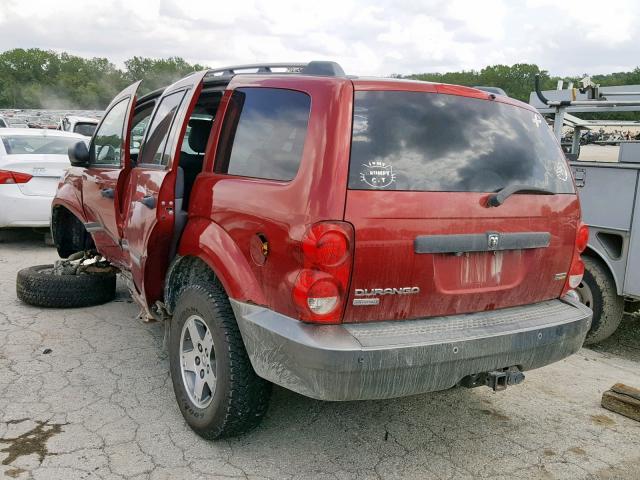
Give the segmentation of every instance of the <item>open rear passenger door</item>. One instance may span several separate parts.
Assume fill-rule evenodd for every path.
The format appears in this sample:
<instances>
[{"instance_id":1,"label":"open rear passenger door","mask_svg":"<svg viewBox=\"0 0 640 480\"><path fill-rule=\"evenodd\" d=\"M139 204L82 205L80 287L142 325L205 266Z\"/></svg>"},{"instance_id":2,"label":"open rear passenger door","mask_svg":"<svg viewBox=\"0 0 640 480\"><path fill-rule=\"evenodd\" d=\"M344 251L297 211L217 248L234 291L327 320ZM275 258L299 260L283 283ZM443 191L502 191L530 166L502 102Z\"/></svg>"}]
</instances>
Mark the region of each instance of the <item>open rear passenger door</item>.
<instances>
[{"instance_id":1,"label":"open rear passenger door","mask_svg":"<svg viewBox=\"0 0 640 480\"><path fill-rule=\"evenodd\" d=\"M156 105L146 132L137 163L132 170L129 178L126 202L127 214L125 221L123 247L129 252L129 267L139 303L146 309L162 298L163 280L169 261L169 254L174 233L174 225L176 210L176 180L179 175L178 168L178 160L182 141L189 117L202 89L202 82L207 70L193 74L173 84L166 89Z\"/></svg>"}]
</instances>

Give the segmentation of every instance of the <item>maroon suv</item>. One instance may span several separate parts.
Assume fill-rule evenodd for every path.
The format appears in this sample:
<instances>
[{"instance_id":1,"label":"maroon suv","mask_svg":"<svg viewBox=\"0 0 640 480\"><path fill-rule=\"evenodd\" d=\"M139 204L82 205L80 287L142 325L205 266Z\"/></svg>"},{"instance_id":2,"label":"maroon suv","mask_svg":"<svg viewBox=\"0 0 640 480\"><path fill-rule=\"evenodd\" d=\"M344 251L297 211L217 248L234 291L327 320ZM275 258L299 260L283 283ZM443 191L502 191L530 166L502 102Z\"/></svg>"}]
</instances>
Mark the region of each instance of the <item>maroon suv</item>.
<instances>
[{"instance_id":1,"label":"maroon suv","mask_svg":"<svg viewBox=\"0 0 640 480\"><path fill-rule=\"evenodd\" d=\"M187 422L199 434L209 439L240 433L258 424L267 407L271 383L323 400L381 399L464 386L488 385L497 390L523 380L523 370L538 368L578 351L590 327L591 311L572 294L584 271L579 252L585 247L587 230L581 223L579 203L564 155L542 117L532 107L503 95L465 87L415 81L350 77L333 62L313 62L303 65L262 65L197 72L162 90L137 98L138 82L120 93L108 108L87 149L82 141L70 153L73 165L59 186L52 211L54 240L62 258L80 251L95 251L123 274L147 318L170 322L170 369L177 401ZM20 296L28 301L30 284L24 277L18 286ZM107 296L113 295L114 278L110 277ZM57 285L55 295L59 300L65 287ZM92 278L99 274L86 269L81 274Z\"/></svg>"}]
</instances>

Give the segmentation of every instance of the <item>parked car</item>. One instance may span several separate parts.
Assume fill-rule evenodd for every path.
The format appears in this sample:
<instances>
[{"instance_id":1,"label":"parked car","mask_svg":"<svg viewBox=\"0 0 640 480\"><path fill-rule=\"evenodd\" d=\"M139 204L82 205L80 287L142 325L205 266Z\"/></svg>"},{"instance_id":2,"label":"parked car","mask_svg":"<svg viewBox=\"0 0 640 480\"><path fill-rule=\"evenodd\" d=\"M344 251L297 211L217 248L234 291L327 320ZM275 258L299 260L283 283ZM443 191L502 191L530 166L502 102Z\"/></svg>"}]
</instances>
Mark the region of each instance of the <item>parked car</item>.
<instances>
[{"instance_id":1,"label":"parked car","mask_svg":"<svg viewBox=\"0 0 640 480\"><path fill-rule=\"evenodd\" d=\"M10 126L5 118L0 116L0 128L6 128Z\"/></svg>"},{"instance_id":2,"label":"parked car","mask_svg":"<svg viewBox=\"0 0 640 480\"><path fill-rule=\"evenodd\" d=\"M0 135L0 227L48 227L50 223L51 204L59 182L66 168L70 167L68 155L68 148L84 138L77 134L48 130L2 128Z\"/></svg>"},{"instance_id":3,"label":"parked car","mask_svg":"<svg viewBox=\"0 0 640 480\"><path fill-rule=\"evenodd\" d=\"M312 62L306 65L272 66L235 67L195 73L154 94L136 98L137 82L114 98L89 145L80 142L70 154L72 166L59 186L53 205L53 237L61 257L73 256L65 265L79 270L84 250L95 249L131 283L132 296L149 318L169 322L169 353L171 377L178 405L188 424L205 439L234 435L256 426L267 411L271 382L322 401L390 398L463 386L487 385L498 391L523 380L523 372L560 360L580 349L590 325L591 313L573 291L583 276L580 253L588 241L573 182L561 149L535 109L514 99L466 87L403 80L348 77L334 62ZM65 291L67 279L47 266L20 272L17 284L19 298L38 304L73 305L99 288L112 293L114 278L87 289L81 280ZM131 132L148 120L140 151L129 152Z\"/></svg>"},{"instance_id":4,"label":"parked car","mask_svg":"<svg viewBox=\"0 0 640 480\"><path fill-rule=\"evenodd\" d=\"M95 131L98 124L99 120L95 118L78 116L68 115L63 118L60 122L59 129L65 131L77 133L87 137L91 137Z\"/></svg>"}]
</instances>

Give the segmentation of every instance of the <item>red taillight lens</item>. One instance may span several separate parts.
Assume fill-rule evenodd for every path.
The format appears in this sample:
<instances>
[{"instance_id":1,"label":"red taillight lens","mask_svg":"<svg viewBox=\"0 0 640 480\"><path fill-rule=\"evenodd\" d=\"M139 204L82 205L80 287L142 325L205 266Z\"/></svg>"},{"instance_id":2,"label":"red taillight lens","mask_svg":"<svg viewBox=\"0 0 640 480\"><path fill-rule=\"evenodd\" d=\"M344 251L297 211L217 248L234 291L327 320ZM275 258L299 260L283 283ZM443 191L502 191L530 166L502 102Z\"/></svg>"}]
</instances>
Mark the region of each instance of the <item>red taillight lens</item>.
<instances>
[{"instance_id":1,"label":"red taillight lens","mask_svg":"<svg viewBox=\"0 0 640 480\"><path fill-rule=\"evenodd\" d=\"M589 231L588 226L583 223L581 223L578 228L576 238L576 250L581 253L585 250L588 243L589 237Z\"/></svg>"},{"instance_id":2,"label":"red taillight lens","mask_svg":"<svg viewBox=\"0 0 640 480\"><path fill-rule=\"evenodd\" d=\"M326 267L330 267L338 265L344 261L349 251L349 241L344 232L340 229L335 229L334 225L323 223L312 226L303 240L302 245L303 254L307 260L313 264Z\"/></svg>"},{"instance_id":3,"label":"red taillight lens","mask_svg":"<svg viewBox=\"0 0 640 480\"><path fill-rule=\"evenodd\" d=\"M572 290L578 287L582 281L584 273L584 264L581 259L580 254L586 249L589 238L589 233L588 226L581 222L579 223L576 235L575 250L564 287L562 293L563 297L569 290Z\"/></svg>"},{"instance_id":4,"label":"red taillight lens","mask_svg":"<svg viewBox=\"0 0 640 480\"><path fill-rule=\"evenodd\" d=\"M18 184L27 183L33 177L30 175L25 173L8 171L4 170L0 170L0 184Z\"/></svg>"},{"instance_id":5,"label":"red taillight lens","mask_svg":"<svg viewBox=\"0 0 640 480\"><path fill-rule=\"evenodd\" d=\"M353 235L353 228L350 224L343 222L321 222L310 227L304 235L301 243L303 268L296 278L293 289L293 299L302 320L311 322L324 323L339 323L344 309L344 301L346 297L352 262Z\"/></svg>"}]
</instances>

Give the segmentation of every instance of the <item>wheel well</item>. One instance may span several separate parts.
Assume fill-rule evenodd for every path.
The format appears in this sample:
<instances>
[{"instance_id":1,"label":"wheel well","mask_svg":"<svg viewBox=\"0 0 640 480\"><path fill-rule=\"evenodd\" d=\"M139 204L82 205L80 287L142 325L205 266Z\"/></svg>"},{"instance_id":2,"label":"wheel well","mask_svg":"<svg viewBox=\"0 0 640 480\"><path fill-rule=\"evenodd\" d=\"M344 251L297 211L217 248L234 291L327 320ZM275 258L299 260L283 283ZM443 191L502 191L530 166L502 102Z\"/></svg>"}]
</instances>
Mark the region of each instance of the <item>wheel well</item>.
<instances>
[{"instance_id":1,"label":"wheel well","mask_svg":"<svg viewBox=\"0 0 640 480\"><path fill-rule=\"evenodd\" d=\"M223 288L214 272L204 261L197 257L191 256L177 256L168 269L165 285L165 305L168 312L172 314L178 297L182 288L198 281L212 283L219 283L222 289Z\"/></svg>"},{"instance_id":2,"label":"wheel well","mask_svg":"<svg viewBox=\"0 0 640 480\"><path fill-rule=\"evenodd\" d=\"M582 256L586 256L591 258L599 262L611 277L614 283L617 292L621 291L617 283L617 279L609 262L607 258L605 258L601 255L595 250L588 246L582 254Z\"/></svg>"},{"instance_id":3,"label":"wheel well","mask_svg":"<svg viewBox=\"0 0 640 480\"><path fill-rule=\"evenodd\" d=\"M83 223L70 211L66 208L61 206L57 206L52 209L51 232L54 244L61 258L65 258L74 253L95 248L93 240L91 236L86 230Z\"/></svg>"}]
</instances>

